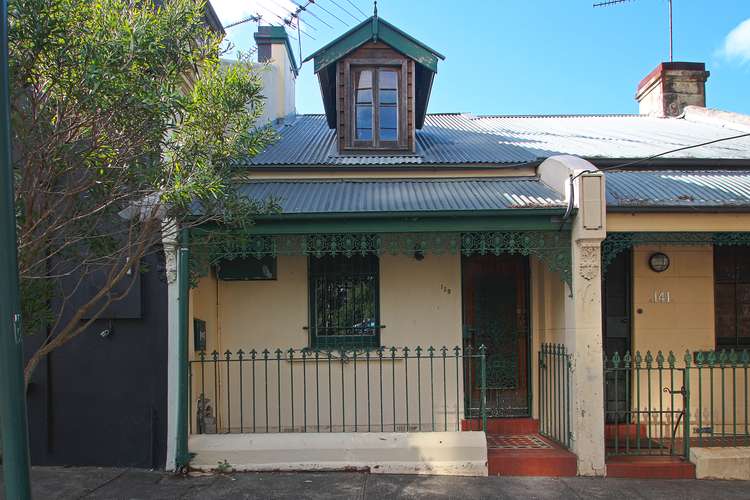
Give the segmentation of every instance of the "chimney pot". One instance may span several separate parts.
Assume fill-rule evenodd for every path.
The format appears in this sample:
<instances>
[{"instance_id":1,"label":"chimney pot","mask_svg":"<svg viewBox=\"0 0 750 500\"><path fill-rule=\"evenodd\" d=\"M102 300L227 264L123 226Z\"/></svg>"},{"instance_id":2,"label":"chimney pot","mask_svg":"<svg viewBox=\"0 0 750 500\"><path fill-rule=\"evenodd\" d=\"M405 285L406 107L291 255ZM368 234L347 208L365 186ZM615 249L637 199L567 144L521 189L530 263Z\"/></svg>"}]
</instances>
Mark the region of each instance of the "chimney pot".
<instances>
[{"instance_id":1,"label":"chimney pot","mask_svg":"<svg viewBox=\"0 0 750 500\"><path fill-rule=\"evenodd\" d=\"M681 115L685 107L689 105L706 107L705 83L711 73L705 70L705 63L685 62L665 62L660 64L640 82L635 96L639 104L639 113L662 117L676 117Z\"/></svg>"}]
</instances>

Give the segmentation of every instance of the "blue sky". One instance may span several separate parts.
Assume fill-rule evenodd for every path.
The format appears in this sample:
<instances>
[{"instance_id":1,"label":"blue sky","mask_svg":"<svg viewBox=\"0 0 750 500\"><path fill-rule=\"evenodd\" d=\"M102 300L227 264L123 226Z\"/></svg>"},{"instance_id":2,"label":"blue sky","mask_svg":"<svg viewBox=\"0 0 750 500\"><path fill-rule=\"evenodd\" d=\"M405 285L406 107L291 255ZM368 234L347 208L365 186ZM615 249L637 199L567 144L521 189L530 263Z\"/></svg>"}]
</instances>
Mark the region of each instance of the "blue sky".
<instances>
[{"instance_id":1,"label":"blue sky","mask_svg":"<svg viewBox=\"0 0 750 500\"><path fill-rule=\"evenodd\" d=\"M593 0L379 0L378 7L380 16L446 56L440 64L429 106L429 112L464 112L490 114L637 113L634 95L637 84L657 63L668 60L668 0L637 0L605 8L592 8ZM674 0L674 28L675 60L705 62L711 74L707 86L707 106L750 114L750 0ZM302 28L316 40L302 34L303 57L346 31L364 17L353 5L370 15L373 2L364 0L316 0L309 10L316 15L302 14ZM211 0L224 25L250 14L261 13L266 21L275 23L303 0ZM310 62L303 66L297 84L297 112L302 113L320 113L323 109L317 81ZM229 39L236 48L245 51L253 47L252 35L258 24L248 23L227 30ZM292 40L296 54L298 49L297 41Z\"/></svg>"}]
</instances>

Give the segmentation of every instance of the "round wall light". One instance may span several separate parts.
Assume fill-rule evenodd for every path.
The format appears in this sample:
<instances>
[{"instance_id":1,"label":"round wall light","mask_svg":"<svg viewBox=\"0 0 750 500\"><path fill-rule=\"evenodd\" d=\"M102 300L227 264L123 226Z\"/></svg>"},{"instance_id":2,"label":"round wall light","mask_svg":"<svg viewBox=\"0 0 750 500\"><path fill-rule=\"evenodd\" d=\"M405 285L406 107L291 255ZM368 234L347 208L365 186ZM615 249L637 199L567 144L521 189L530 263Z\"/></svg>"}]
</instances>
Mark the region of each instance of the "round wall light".
<instances>
[{"instance_id":1,"label":"round wall light","mask_svg":"<svg viewBox=\"0 0 750 500\"><path fill-rule=\"evenodd\" d=\"M652 254L649 258L649 267L655 272L663 272L669 268L670 262L669 258L666 254L659 252Z\"/></svg>"}]
</instances>

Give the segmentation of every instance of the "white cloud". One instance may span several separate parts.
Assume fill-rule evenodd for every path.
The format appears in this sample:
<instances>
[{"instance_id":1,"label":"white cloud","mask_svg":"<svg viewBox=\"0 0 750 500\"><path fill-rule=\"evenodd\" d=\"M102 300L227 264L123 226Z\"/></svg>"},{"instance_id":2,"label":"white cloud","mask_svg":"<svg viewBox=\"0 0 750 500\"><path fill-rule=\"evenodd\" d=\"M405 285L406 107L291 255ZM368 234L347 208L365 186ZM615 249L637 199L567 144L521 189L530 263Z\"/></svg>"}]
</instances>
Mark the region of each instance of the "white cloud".
<instances>
[{"instance_id":1,"label":"white cloud","mask_svg":"<svg viewBox=\"0 0 750 500\"><path fill-rule=\"evenodd\" d=\"M723 46L720 51L722 56L729 60L738 61L742 63L746 63L750 62L750 18L741 23L731 31L725 38Z\"/></svg>"}]
</instances>

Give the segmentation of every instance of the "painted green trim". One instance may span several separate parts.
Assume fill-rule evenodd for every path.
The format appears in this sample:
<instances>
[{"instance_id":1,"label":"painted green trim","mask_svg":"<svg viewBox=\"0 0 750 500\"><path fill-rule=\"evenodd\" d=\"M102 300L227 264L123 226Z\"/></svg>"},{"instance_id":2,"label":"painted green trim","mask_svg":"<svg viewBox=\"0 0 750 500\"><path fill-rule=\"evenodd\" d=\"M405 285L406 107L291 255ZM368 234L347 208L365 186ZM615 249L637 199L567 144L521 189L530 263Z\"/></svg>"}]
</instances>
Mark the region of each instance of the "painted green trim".
<instances>
[{"instance_id":1,"label":"painted green trim","mask_svg":"<svg viewBox=\"0 0 750 500\"><path fill-rule=\"evenodd\" d=\"M259 40L269 41L273 43L283 43L287 50L289 59L292 63L292 68L296 76L299 72L299 68L290 43L288 35L284 27L280 26L263 26L268 31L254 33L254 38L257 44Z\"/></svg>"},{"instance_id":2,"label":"painted green trim","mask_svg":"<svg viewBox=\"0 0 750 500\"><path fill-rule=\"evenodd\" d=\"M437 72L438 59L446 59L443 55L407 34L381 18L372 16L304 59L303 63L314 59L314 72L317 73L329 65L334 63L363 44L372 41L381 41L385 43L429 69L433 72Z\"/></svg>"},{"instance_id":3,"label":"painted green trim","mask_svg":"<svg viewBox=\"0 0 750 500\"><path fill-rule=\"evenodd\" d=\"M554 207L552 208L514 208L491 210L434 210L412 211L376 211L368 212L364 211L350 212L323 212L289 213L256 216L255 220L259 222L268 221L309 219L314 220L347 219L393 219L404 218L437 219L460 218L464 219L482 217L501 217L505 218L539 216L557 216L565 214L566 209L562 207Z\"/></svg>"},{"instance_id":4,"label":"painted green trim","mask_svg":"<svg viewBox=\"0 0 750 500\"><path fill-rule=\"evenodd\" d=\"M188 378L188 354L189 344L188 339L189 289L190 285L189 260L189 234L187 229L182 229L180 233L180 246L178 256L178 273L177 277L178 289L178 344L177 361L178 365L177 410L178 418L177 425L175 462L178 470L187 466L189 462L188 441L189 396L188 391L190 390Z\"/></svg>"},{"instance_id":5,"label":"painted green trim","mask_svg":"<svg viewBox=\"0 0 750 500\"><path fill-rule=\"evenodd\" d=\"M31 498L30 470L26 392L24 377L25 358L23 345L24 339L22 324L16 237L16 207L14 203L14 170L11 158L11 126L9 108L8 19L8 2L3 0L0 4L0 17L2 24L0 31L0 232L0 304L0 439L2 446L0 457L3 469L5 498L24 500Z\"/></svg>"},{"instance_id":6,"label":"painted green trim","mask_svg":"<svg viewBox=\"0 0 750 500\"><path fill-rule=\"evenodd\" d=\"M416 62L427 68L434 73L437 73L438 65L438 57L435 52L410 37L404 36L403 32L388 24L383 22L377 35L378 39L411 58Z\"/></svg>"},{"instance_id":7,"label":"painted green trim","mask_svg":"<svg viewBox=\"0 0 750 500\"><path fill-rule=\"evenodd\" d=\"M553 215L558 215L558 211L551 214L517 217L480 216L470 217L409 217L391 218L383 217L361 218L337 218L333 219L317 218L280 219L272 220L256 219L256 224L247 230L252 234L267 234L271 235L294 234L339 233L399 233L410 232L419 233L439 231L443 232L482 231L525 230L558 230L569 226L562 226L562 222L554 219Z\"/></svg>"},{"instance_id":8,"label":"painted green trim","mask_svg":"<svg viewBox=\"0 0 750 500\"><path fill-rule=\"evenodd\" d=\"M366 43L372 39L372 30L369 24L364 22L340 37L328 48L321 49L303 61L305 62L314 57L314 73L318 73L323 69L339 60L360 46Z\"/></svg>"}]
</instances>

